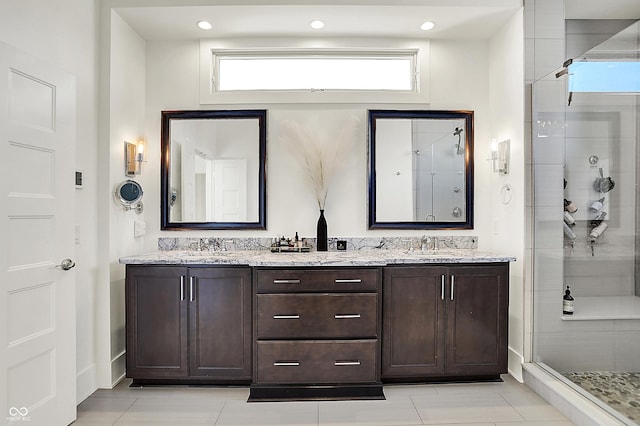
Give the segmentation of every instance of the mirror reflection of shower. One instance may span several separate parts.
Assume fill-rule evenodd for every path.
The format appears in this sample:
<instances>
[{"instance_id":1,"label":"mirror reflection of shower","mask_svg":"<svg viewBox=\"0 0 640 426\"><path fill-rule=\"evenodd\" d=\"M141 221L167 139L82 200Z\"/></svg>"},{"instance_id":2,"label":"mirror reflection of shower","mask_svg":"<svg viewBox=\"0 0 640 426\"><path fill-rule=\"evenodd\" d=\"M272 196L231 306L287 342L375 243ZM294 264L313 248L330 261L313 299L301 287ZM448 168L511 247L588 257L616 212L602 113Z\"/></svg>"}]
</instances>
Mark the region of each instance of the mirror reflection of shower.
<instances>
[{"instance_id":1,"label":"mirror reflection of shower","mask_svg":"<svg viewBox=\"0 0 640 426\"><path fill-rule=\"evenodd\" d=\"M442 121L441 126L434 130L432 122L429 129L420 126L421 122L414 122L412 132L413 181L414 201L414 220L432 222L449 220L460 217L464 214L465 199L459 188L464 187L464 170L460 169L459 155L464 155L465 150L464 123L460 120Z\"/></svg>"},{"instance_id":2,"label":"mirror reflection of shower","mask_svg":"<svg viewBox=\"0 0 640 426\"><path fill-rule=\"evenodd\" d=\"M464 152L464 146L461 141L461 135L463 131L463 129L458 127L456 127L453 133L453 135L458 137L456 147L456 154L461 156Z\"/></svg>"}]
</instances>

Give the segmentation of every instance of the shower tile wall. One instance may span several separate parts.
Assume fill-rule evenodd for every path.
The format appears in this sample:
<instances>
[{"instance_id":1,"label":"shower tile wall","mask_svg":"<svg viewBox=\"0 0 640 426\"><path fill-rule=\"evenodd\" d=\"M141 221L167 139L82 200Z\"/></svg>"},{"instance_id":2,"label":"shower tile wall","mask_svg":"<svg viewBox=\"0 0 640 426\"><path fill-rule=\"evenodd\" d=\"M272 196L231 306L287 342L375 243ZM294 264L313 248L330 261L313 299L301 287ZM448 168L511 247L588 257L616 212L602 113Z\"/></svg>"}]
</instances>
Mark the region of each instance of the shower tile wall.
<instances>
[{"instance_id":1,"label":"shower tile wall","mask_svg":"<svg viewBox=\"0 0 640 426\"><path fill-rule=\"evenodd\" d=\"M577 235L571 249L571 240L565 239L564 273L565 283L571 286L576 297L597 296L634 296L635 248L636 161L636 114L635 97L598 94L576 93L573 97L573 102L566 112L565 168L564 175L568 182L564 197L570 199L579 209L573 216L576 220L574 231ZM590 220L595 217L588 207L595 201L604 198L602 211L606 213L607 230L592 245L589 238ZM601 170L615 181L615 188L602 194L594 189L593 185ZM597 156L597 163L592 165L589 161L595 162Z\"/></svg>"}]
</instances>

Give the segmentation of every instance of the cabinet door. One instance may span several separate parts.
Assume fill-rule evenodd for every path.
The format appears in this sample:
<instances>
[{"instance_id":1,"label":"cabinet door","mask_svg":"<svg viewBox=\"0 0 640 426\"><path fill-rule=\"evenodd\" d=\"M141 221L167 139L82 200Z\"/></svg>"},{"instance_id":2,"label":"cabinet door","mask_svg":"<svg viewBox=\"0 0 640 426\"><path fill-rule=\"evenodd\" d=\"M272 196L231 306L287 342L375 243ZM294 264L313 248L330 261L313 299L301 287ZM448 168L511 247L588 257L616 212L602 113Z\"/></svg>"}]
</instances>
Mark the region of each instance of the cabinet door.
<instances>
[{"instance_id":1,"label":"cabinet door","mask_svg":"<svg viewBox=\"0 0 640 426\"><path fill-rule=\"evenodd\" d=\"M206 376L212 379L228 379L251 380L251 269L242 267L211 267L209 268L189 268L190 376Z\"/></svg>"},{"instance_id":2,"label":"cabinet door","mask_svg":"<svg viewBox=\"0 0 640 426\"><path fill-rule=\"evenodd\" d=\"M382 378L423 377L443 374L445 362L444 355L444 302L443 298L446 267L387 267L384 272L383 291L383 345Z\"/></svg>"},{"instance_id":3,"label":"cabinet door","mask_svg":"<svg viewBox=\"0 0 640 426\"><path fill-rule=\"evenodd\" d=\"M508 264L492 265L462 266L449 268L449 277L447 301L447 374L452 376L481 375L495 375L507 372L508 295Z\"/></svg>"},{"instance_id":4,"label":"cabinet door","mask_svg":"<svg viewBox=\"0 0 640 426\"><path fill-rule=\"evenodd\" d=\"M148 266L127 266L126 290L127 368L127 376L136 379L157 379L186 377L188 373L187 350L187 305L184 280L188 269L182 267Z\"/></svg>"}]
</instances>

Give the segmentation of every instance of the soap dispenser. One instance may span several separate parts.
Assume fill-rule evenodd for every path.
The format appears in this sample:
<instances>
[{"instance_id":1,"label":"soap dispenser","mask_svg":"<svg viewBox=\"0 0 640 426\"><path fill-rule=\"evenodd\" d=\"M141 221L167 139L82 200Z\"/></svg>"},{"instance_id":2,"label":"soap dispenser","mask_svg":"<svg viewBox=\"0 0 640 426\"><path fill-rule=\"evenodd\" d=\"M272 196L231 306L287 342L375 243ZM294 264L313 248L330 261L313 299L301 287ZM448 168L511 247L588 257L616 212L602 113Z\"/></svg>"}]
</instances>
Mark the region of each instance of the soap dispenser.
<instances>
[{"instance_id":1,"label":"soap dispenser","mask_svg":"<svg viewBox=\"0 0 640 426\"><path fill-rule=\"evenodd\" d=\"M574 299L572 295L571 294L570 288L571 287L567 286L563 298L563 315L573 315L574 311Z\"/></svg>"}]
</instances>

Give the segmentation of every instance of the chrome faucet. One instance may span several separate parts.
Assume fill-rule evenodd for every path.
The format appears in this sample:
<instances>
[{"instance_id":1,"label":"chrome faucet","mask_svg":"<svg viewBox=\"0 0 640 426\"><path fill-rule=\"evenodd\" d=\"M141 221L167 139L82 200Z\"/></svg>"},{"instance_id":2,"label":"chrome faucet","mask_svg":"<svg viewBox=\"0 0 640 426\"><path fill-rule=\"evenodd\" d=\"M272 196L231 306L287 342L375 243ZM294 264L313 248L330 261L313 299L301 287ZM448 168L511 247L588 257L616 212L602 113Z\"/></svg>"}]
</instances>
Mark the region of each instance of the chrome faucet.
<instances>
[{"instance_id":1,"label":"chrome faucet","mask_svg":"<svg viewBox=\"0 0 640 426\"><path fill-rule=\"evenodd\" d=\"M436 251L438 247L437 241L437 237L431 237L423 236L421 239L421 251L423 252L431 250L432 251Z\"/></svg>"}]
</instances>

